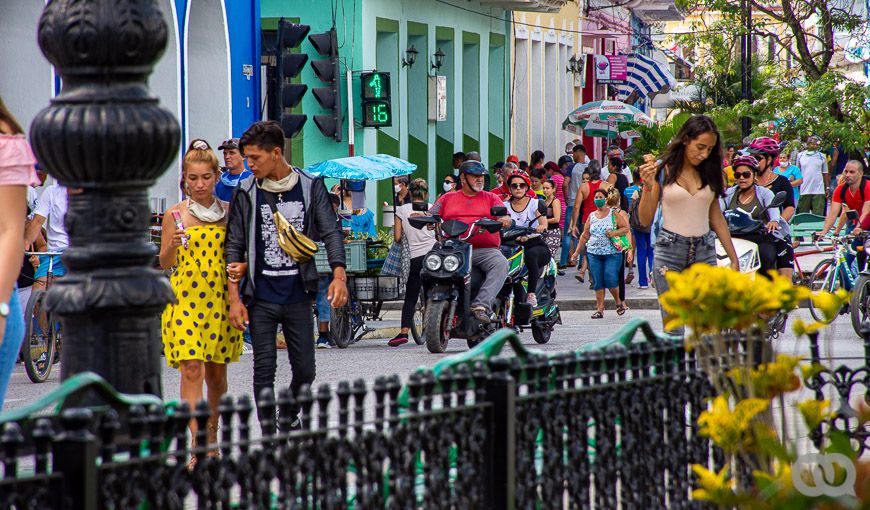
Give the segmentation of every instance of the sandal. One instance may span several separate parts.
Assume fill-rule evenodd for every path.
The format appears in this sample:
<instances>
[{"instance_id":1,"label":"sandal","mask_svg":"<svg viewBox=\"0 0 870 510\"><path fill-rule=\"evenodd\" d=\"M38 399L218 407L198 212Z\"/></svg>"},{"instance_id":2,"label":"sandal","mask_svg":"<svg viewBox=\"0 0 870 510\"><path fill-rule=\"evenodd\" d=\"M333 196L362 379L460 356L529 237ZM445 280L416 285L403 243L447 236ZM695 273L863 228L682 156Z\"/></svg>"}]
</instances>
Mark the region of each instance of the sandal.
<instances>
[{"instance_id":1,"label":"sandal","mask_svg":"<svg viewBox=\"0 0 870 510\"><path fill-rule=\"evenodd\" d=\"M621 316L625 314L625 312L629 309L624 303L617 306L616 311L617 315Z\"/></svg>"},{"instance_id":2,"label":"sandal","mask_svg":"<svg viewBox=\"0 0 870 510\"><path fill-rule=\"evenodd\" d=\"M584 277L582 273L578 273L574 275L575 279L577 279L580 283L584 283L585 281Z\"/></svg>"},{"instance_id":3,"label":"sandal","mask_svg":"<svg viewBox=\"0 0 870 510\"><path fill-rule=\"evenodd\" d=\"M591 315L591 319L602 319L603 317L603 312L601 311L596 311L595 313Z\"/></svg>"},{"instance_id":4,"label":"sandal","mask_svg":"<svg viewBox=\"0 0 870 510\"><path fill-rule=\"evenodd\" d=\"M632 271L628 273L625 279L625 283L627 284L631 284L634 279L635 275L633 271Z\"/></svg>"}]
</instances>

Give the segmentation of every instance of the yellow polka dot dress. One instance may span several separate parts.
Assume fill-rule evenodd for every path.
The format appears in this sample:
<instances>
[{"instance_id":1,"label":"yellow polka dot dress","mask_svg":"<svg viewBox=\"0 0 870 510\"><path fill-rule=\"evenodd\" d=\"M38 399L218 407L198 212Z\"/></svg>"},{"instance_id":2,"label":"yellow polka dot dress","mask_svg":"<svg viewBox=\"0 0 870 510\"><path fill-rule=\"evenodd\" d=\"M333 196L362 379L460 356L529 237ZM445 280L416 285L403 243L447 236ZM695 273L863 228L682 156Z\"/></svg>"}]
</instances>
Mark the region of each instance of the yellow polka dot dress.
<instances>
[{"instance_id":1,"label":"yellow polka dot dress","mask_svg":"<svg viewBox=\"0 0 870 510\"><path fill-rule=\"evenodd\" d=\"M189 236L187 249L182 246L177 248L177 267L170 281L178 303L168 305L162 316L162 333L164 353L169 367L178 368L180 362L186 360L200 360L205 362L226 363L238 361L242 350L242 332L232 327L228 317L227 275L224 248L227 229L223 226L210 225L189 227L185 230Z\"/></svg>"}]
</instances>

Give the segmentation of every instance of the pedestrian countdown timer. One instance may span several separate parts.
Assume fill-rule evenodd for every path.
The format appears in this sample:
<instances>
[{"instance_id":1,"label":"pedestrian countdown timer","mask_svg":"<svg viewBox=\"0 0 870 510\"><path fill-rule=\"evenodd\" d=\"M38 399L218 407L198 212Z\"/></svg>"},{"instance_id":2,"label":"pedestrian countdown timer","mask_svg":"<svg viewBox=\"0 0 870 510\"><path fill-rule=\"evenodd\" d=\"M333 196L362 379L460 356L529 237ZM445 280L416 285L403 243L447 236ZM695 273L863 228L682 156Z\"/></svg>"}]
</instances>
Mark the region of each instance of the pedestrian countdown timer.
<instances>
[{"instance_id":1,"label":"pedestrian countdown timer","mask_svg":"<svg viewBox=\"0 0 870 510\"><path fill-rule=\"evenodd\" d=\"M370 72L361 74L362 123L363 127L376 127L376 128L392 126L391 100L390 93L390 74L383 72Z\"/></svg>"}]
</instances>

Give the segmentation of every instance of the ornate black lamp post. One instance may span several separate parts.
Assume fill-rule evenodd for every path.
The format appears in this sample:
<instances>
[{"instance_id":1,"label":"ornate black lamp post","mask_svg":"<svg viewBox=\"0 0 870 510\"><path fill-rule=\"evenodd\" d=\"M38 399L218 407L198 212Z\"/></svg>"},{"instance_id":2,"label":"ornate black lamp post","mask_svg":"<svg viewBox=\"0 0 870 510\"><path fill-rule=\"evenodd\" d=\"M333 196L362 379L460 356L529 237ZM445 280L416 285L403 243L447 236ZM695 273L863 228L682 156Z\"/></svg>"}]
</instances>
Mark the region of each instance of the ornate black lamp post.
<instances>
[{"instance_id":1,"label":"ornate black lamp post","mask_svg":"<svg viewBox=\"0 0 870 510\"><path fill-rule=\"evenodd\" d=\"M148 90L146 80L167 45L167 26L154 0L53 0L47 4L40 19L38 40L43 52L63 79L63 91L33 120L30 136L37 157L51 175L72 190L82 188L81 193L70 192L66 226L71 243L63 258L70 272L49 289L47 305L61 320L63 330L62 379L86 370L96 371L122 392L161 394L159 313L173 297L169 284L151 266L156 249L146 241L150 214L147 190L175 158L180 140L179 124Z\"/></svg>"}]
</instances>

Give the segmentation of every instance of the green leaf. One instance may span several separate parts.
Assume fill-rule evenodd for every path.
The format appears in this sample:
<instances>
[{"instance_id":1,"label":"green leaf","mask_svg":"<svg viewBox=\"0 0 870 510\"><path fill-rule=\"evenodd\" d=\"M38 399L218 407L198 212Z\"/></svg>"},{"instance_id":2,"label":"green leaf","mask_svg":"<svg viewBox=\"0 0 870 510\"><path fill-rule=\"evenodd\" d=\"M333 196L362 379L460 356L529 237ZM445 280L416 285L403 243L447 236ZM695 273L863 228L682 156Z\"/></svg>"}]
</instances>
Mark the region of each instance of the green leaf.
<instances>
[{"instance_id":1,"label":"green leaf","mask_svg":"<svg viewBox=\"0 0 870 510\"><path fill-rule=\"evenodd\" d=\"M825 450L828 453L839 453L845 455L851 459L855 460L857 456L856 452L852 445L849 437L846 433L839 431L832 431L828 433L828 437L829 444Z\"/></svg>"}]
</instances>

